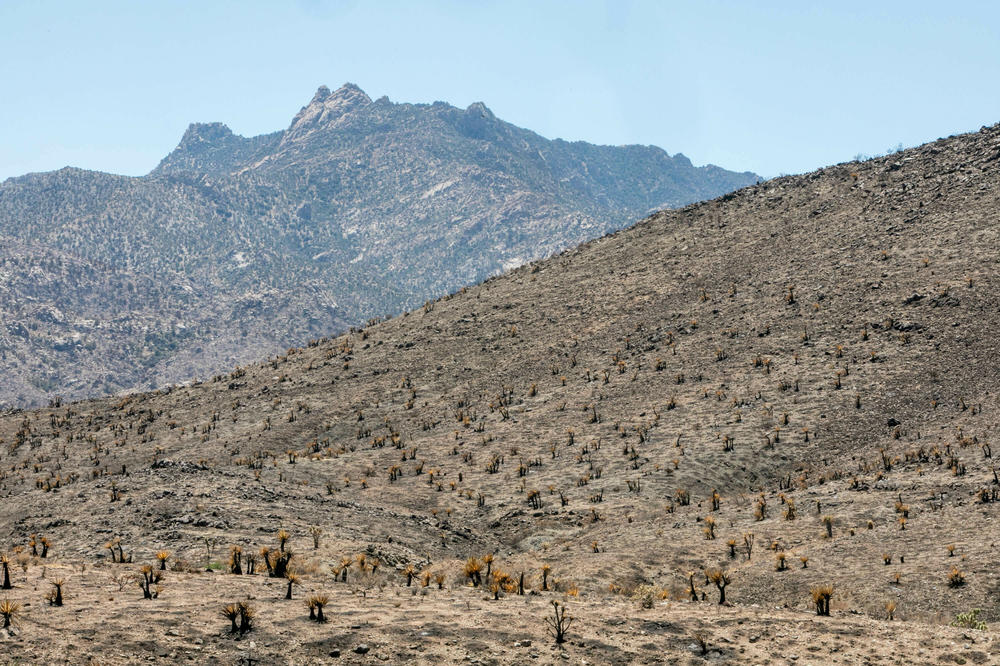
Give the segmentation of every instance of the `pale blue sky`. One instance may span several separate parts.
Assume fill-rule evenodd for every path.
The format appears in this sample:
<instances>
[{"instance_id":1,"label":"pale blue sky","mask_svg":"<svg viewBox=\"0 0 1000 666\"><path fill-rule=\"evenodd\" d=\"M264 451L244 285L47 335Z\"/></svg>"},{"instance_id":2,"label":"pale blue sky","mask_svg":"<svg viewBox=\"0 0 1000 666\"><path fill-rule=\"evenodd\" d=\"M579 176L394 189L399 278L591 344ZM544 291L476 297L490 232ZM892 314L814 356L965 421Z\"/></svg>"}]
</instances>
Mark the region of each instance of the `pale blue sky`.
<instances>
[{"instance_id":1,"label":"pale blue sky","mask_svg":"<svg viewBox=\"0 0 1000 666\"><path fill-rule=\"evenodd\" d=\"M460 107L483 100L497 116L546 136L611 144L653 144L693 160L770 176L804 171L903 144L908 146L1000 121L1000 2L759 2L691 1L378 2L305 0L294 2L197 2L0 0L0 178L70 165L133 175L145 174L176 145L189 122L221 121L245 136L283 129L320 84L358 83L370 96L409 102L446 101Z\"/></svg>"}]
</instances>

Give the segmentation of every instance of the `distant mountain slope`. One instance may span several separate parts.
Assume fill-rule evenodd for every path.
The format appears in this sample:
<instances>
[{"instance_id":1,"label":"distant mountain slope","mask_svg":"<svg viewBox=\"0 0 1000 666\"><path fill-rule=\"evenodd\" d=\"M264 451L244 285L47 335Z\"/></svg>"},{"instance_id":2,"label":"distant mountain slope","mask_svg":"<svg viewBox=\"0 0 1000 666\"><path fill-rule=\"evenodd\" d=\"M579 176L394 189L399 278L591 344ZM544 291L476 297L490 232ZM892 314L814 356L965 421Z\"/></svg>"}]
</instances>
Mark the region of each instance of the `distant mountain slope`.
<instances>
[{"instance_id":1,"label":"distant mountain slope","mask_svg":"<svg viewBox=\"0 0 1000 666\"><path fill-rule=\"evenodd\" d=\"M482 103L463 110L439 102L432 105L395 104L384 98L374 101L350 83L335 91L322 87L286 130L252 138L238 137L220 123L190 125L177 148L147 177L133 178L69 168L10 179L0 185L0 259L9 267L0 277L5 298L0 304L0 366L7 380L0 389L0 404L31 404L52 396L83 397L130 387L151 387L199 376L390 313L398 312L487 276L612 231L656 209L714 197L757 180L753 173L736 174L713 166L693 167L687 158L652 147L610 147L550 140L497 119ZM64 284L70 278L76 283L58 291L61 319L36 319L36 310L56 305L44 284ZM51 256L87 269L69 274ZM79 290L99 294L90 300L76 301Z\"/></svg>"}]
</instances>

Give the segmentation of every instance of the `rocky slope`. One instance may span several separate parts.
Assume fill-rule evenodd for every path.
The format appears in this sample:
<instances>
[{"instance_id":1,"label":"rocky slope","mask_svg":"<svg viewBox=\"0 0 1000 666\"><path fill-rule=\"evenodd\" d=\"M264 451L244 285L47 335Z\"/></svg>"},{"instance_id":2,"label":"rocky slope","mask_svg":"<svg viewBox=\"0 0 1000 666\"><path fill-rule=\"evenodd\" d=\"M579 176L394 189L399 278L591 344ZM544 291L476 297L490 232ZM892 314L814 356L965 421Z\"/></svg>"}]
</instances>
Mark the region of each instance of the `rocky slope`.
<instances>
[{"instance_id":1,"label":"rocky slope","mask_svg":"<svg viewBox=\"0 0 1000 666\"><path fill-rule=\"evenodd\" d=\"M0 185L0 281L0 364L8 381L0 389L0 403L24 406L54 397L79 398L132 387L153 387L201 376L416 305L487 276L623 227L651 210L713 197L755 181L754 174L736 174L713 166L694 168L687 158L647 146L609 147L549 140L499 120L481 103L461 110L440 102L432 105L396 104L384 98L374 101L350 83L333 92L323 87L284 131L253 138L238 137L222 124L194 124L177 147L148 177L133 178L73 169L14 178Z\"/></svg>"},{"instance_id":2,"label":"rocky slope","mask_svg":"<svg viewBox=\"0 0 1000 666\"><path fill-rule=\"evenodd\" d=\"M522 663L528 658L613 663L666 661L780 663L994 663L1000 660L995 600L1000 491L990 446L996 440L998 291L996 210L1000 207L1000 125L889 156L764 183L709 202L655 215L635 226L434 301L412 312L184 387L6 415L1 419L0 542L18 556L11 598L31 603L9 644L15 659L60 654L52 642L93 635L92 653L113 646L114 660L238 658L253 639L258 660L364 662L360 642L387 660ZM309 623L305 606L282 601L286 579L222 573L230 546L276 548L283 528L306 594L329 593L329 625ZM159 598L146 604L134 584L113 586L161 549L175 557ZM229 635L218 610L235 600L249 600L259 610L258 630L241 641ZM554 599L577 616L569 643L554 651L541 623ZM41 607L49 576L71 574L65 609ZM109 563L104 544L117 537L134 560L123 565ZM467 558L493 557L492 574L466 575ZM828 616L817 616L812 593L832 585ZM49 557L30 556L31 534L51 540ZM975 608L986 625L946 626ZM717 582L729 581L721 608Z\"/></svg>"}]
</instances>

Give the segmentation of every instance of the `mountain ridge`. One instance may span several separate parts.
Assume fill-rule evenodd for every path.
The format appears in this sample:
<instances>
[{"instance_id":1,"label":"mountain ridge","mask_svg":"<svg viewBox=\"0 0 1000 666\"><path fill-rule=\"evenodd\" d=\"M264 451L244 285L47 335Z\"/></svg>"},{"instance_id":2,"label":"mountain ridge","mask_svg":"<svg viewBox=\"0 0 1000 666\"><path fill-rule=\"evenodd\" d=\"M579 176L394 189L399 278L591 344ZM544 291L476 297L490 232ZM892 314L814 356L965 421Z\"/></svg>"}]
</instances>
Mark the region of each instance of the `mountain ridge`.
<instances>
[{"instance_id":1,"label":"mountain ridge","mask_svg":"<svg viewBox=\"0 0 1000 666\"><path fill-rule=\"evenodd\" d=\"M92 301L86 316L68 307L66 322L23 321L32 334L12 339L2 368L11 380L0 388L0 404L39 405L57 394L39 387L63 386L62 399L162 385L202 376L253 358L250 353L271 352L415 306L431 298L625 225L654 209L717 195L757 179L711 167L697 168L658 149L602 147L551 141L498 119L481 103L461 110L446 104L414 105L372 99L350 83L332 92L323 86L283 130L254 137L240 137L221 123L194 123L187 128L177 146L145 177L128 177L70 168L11 179L0 185L0 243L30 243L79 258L91 267L77 278L104 284L104 270L131 277L118 283L153 284L144 301L113 292ZM18 291L0 306L0 322L30 315L11 304L35 299L30 282L17 281ZM72 320L118 320L120 333L108 338L103 328L79 329ZM68 337L81 341L72 358L58 341ZM35 270L47 271L56 264L39 260Z\"/></svg>"}]
</instances>

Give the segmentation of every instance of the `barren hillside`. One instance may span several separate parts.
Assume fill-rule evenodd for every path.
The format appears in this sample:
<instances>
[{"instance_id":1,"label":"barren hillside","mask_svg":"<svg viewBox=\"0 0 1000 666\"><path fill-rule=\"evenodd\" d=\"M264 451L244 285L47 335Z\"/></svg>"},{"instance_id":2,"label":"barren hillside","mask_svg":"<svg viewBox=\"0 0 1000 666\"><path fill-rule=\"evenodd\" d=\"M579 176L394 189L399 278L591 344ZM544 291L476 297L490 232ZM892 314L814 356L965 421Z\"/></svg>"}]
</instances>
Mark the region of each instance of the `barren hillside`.
<instances>
[{"instance_id":1,"label":"barren hillside","mask_svg":"<svg viewBox=\"0 0 1000 666\"><path fill-rule=\"evenodd\" d=\"M105 662L253 657L267 663L469 660L473 663L561 662L984 663L1000 661L996 631L997 483L992 456L998 388L996 341L1000 126L882 158L766 182L709 202L655 215L633 227L469 288L409 313L187 387L6 415L2 420L1 543L13 554L11 599L25 604L15 634L2 639L14 659L56 661L70 641ZM329 595L326 624L310 623L302 601L285 601L286 578L227 573L231 547L277 549L284 529L300 581L292 596ZM159 598L145 601L135 583L114 584L162 551L171 553ZM228 633L222 605L241 599L257 608L256 629L240 638ZM556 648L542 623L557 599L576 617L567 642ZM48 608L42 600L53 577L65 577L65 606ZM989 629L949 627L956 615L978 608ZM52 543L48 557L30 556L32 533ZM116 538L131 563L112 563L105 545ZM832 585L828 616L817 616L814 598Z\"/></svg>"}]
</instances>

